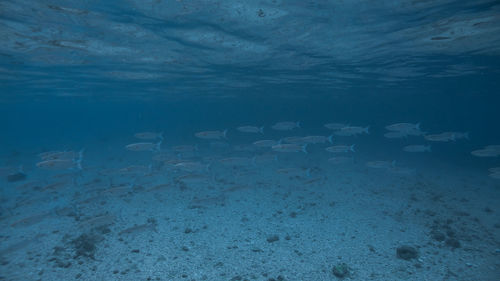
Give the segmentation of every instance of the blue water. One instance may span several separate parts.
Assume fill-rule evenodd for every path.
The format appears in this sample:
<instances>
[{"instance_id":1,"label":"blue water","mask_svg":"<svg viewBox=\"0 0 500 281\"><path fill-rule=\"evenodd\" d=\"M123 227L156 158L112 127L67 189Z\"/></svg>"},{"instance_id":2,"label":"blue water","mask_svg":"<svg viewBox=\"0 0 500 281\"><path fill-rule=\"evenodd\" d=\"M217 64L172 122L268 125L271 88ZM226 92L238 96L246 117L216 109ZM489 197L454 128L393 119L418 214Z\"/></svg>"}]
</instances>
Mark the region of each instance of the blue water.
<instances>
[{"instance_id":1,"label":"blue water","mask_svg":"<svg viewBox=\"0 0 500 281\"><path fill-rule=\"evenodd\" d=\"M468 1L225 1L4 1L0 2L0 188L0 280L456 280L500 280L500 145L500 97L500 2L488 0ZM277 122L292 122L291 128L276 130ZM274 140L274 146L261 147L255 141ZM327 123L342 123L336 130L325 128ZM406 123L398 130L390 130L389 124ZM386 137L391 131L403 134L397 138ZM256 132L246 132L240 127L247 125ZM154 136L142 138L136 134L145 132ZM412 145L419 145L417 152L409 152ZM136 152L130 145L144 146ZM311 143L311 135L321 139ZM200 131L212 137L199 137ZM346 133L361 128L363 132Z\"/></svg>"}]
</instances>

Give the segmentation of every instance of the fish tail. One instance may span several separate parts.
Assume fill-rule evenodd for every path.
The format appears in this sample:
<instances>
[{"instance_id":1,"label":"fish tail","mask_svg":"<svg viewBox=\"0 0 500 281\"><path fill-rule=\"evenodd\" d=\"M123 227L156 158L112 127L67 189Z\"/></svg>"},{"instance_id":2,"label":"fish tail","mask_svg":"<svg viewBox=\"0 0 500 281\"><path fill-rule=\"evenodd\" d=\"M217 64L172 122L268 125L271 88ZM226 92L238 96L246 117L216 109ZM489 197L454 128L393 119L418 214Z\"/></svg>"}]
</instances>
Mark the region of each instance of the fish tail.
<instances>
[{"instance_id":1,"label":"fish tail","mask_svg":"<svg viewBox=\"0 0 500 281\"><path fill-rule=\"evenodd\" d=\"M209 163L207 163L205 167L206 171L206 172L210 172L210 168L211 164Z\"/></svg>"},{"instance_id":2,"label":"fish tail","mask_svg":"<svg viewBox=\"0 0 500 281\"><path fill-rule=\"evenodd\" d=\"M198 151L198 144L195 144L194 146L194 150L197 151Z\"/></svg>"},{"instance_id":3,"label":"fish tail","mask_svg":"<svg viewBox=\"0 0 500 281\"><path fill-rule=\"evenodd\" d=\"M429 146L431 145L427 146L427 151L430 152L431 152L431 146Z\"/></svg>"},{"instance_id":4,"label":"fish tail","mask_svg":"<svg viewBox=\"0 0 500 281\"><path fill-rule=\"evenodd\" d=\"M311 176L311 168L307 168L309 169L306 169L306 175L309 179Z\"/></svg>"},{"instance_id":5,"label":"fish tail","mask_svg":"<svg viewBox=\"0 0 500 281\"><path fill-rule=\"evenodd\" d=\"M420 124L422 123L418 122L415 126L415 127L419 132L420 130Z\"/></svg>"},{"instance_id":6,"label":"fish tail","mask_svg":"<svg viewBox=\"0 0 500 281\"><path fill-rule=\"evenodd\" d=\"M367 134L369 134L369 126L368 126L364 128L364 132Z\"/></svg>"},{"instance_id":7,"label":"fish tail","mask_svg":"<svg viewBox=\"0 0 500 281\"><path fill-rule=\"evenodd\" d=\"M227 131L229 130L225 129L223 132L223 138L227 139Z\"/></svg>"},{"instance_id":8,"label":"fish tail","mask_svg":"<svg viewBox=\"0 0 500 281\"><path fill-rule=\"evenodd\" d=\"M356 145L354 144L353 143L350 147L350 151L355 152L354 146Z\"/></svg>"},{"instance_id":9,"label":"fish tail","mask_svg":"<svg viewBox=\"0 0 500 281\"><path fill-rule=\"evenodd\" d=\"M296 127L298 128L302 128L301 127L300 121L297 121L296 123Z\"/></svg>"},{"instance_id":10,"label":"fish tail","mask_svg":"<svg viewBox=\"0 0 500 281\"><path fill-rule=\"evenodd\" d=\"M307 154L308 153L306 149L307 148L307 144L304 144L302 147L302 151Z\"/></svg>"},{"instance_id":11,"label":"fish tail","mask_svg":"<svg viewBox=\"0 0 500 281\"><path fill-rule=\"evenodd\" d=\"M163 141L163 138L159 139L161 140L156 144L156 147L155 151L159 151L162 149L160 147Z\"/></svg>"},{"instance_id":12,"label":"fish tail","mask_svg":"<svg viewBox=\"0 0 500 281\"><path fill-rule=\"evenodd\" d=\"M158 138L161 140L159 141L163 141L164 138L163 133L165 132L161 132L158 134Z\"/></svg>"},{"instance_id":13,"label":"fish tail","mask_svg":"<svg viewBox=\"0 0 500 281\"><path fill-rule=\"evenodd\" d=\"M464 138L468 140L470 140L469 136L469 132L465 132L464 134Z\"/></svg>"},{"instance_id":14,"label":"fish tail","mask_svg":"<svg viewBox=\"0 0 500 281\"><path fill-rule=\"evenodd\" d=\"M79 157L76 161L76 165L78 170L82 170L82 166L81 163L83 158L83 154L85 150L85 148L82 148L79 152Z\"/></svg>"},{"instance_id":15,"label":"fish tail","mask_svg":"<svg viewBox=\"0 0 500 281\"><path fill-rule=\"evenodd\" d=\"M395 167L396 163L396 160L393 160L391 163L391 167Z\"/></svg>"},{"instance_id":16,"label":"fish tail","mask_svg":"<svg viewBox=\"0 0 500 281\"><path fill-rule=\"evenodd\" d=\"M264 134L264 126L263 126L259 128L259 132L262 134Z\"/></svg>"},{"instance_id":17,"label":"fish tail","mask_svg":"<svg viewBox=\"0 0 500 281\"><path fill-rule=\"evenodd\" d=\"M333 141L333 134L329 136L328 135L328 140L332 145Z\"/></svg>"},{"instance_id":18,"label":"fish tail","mask_svg":"<svg viewBox=\"0 0 500 281\"><path fill-rule=\"evenodd\" d=\"M252 164L253 166L257 166L256 163L256 156L253 156L252 159Z\"/></svg>"}]
</instances>

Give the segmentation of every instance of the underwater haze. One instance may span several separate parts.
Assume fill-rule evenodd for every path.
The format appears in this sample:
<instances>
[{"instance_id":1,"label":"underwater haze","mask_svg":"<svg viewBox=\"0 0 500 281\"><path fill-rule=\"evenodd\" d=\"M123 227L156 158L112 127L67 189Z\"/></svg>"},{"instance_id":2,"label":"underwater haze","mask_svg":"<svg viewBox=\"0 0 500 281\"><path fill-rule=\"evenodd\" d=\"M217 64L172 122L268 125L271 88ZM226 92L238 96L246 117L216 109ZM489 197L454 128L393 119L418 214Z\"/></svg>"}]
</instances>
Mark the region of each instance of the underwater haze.
<instances>
[{"instance_id":1,"label":"underwater haze","mask_svg":"<svg viewBox=\"0 0 500 281\"><path fill-rule=\"evenodd\" d=\"M0 2L0 256L0 280L99 280L332 281L337 280L500 281L500 2L493 0L460 1L456 0L369 0L255 1L170 0L66 1L4 0Z\"/></svg>"}]
</instances>

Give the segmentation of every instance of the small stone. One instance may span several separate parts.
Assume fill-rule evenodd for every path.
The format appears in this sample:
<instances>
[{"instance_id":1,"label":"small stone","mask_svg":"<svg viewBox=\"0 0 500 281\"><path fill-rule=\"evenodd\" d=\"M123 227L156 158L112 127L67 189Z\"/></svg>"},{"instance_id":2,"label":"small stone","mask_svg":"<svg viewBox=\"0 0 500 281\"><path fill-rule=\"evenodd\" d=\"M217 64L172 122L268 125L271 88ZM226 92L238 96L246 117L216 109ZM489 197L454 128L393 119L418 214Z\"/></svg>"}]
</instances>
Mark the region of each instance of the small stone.
<instances>
[{"instance_id":1,"label":"small stone","mask_svg":"<svg viewBox=\"0 0 500 281\"><path fill-rule=\"evenodd\" d=\"M397 257L401 259L408 260L414 259L418 258L418 252L414 247L404 245L397 248Z\"/></svg>"},{"instance_id":2,"label":"small stone","mask_svg":"<svg viewBox=\"0 0 500 281\"><path fill-rule=\"evenodd\" d=\"M279 241L279 236L277 235L274 235L267 237L267 239L266 239L268 243L272 243L278 241Z\"/></svg>"},{"instance_id":3,"label":"small stone","mask_svg":"<svg viewBox=\"0 0 500 281\"><path fill-rule=\"evenodd\" d=\"M449 246L454 249L456 248L460 248L461 247L461 243L457 239L453 238L450 238L446 240L445 244L448 246Z\"/></svg>"},{"instance_id":4,"label":"small stone","mask_svg":"<svg viewBox=\"0 0 500 281\"><path fill-rule=\"evenodd\" d=\"M431 233L431 237L435 240L440 242L445 240L446 238L446 237L442 232L436 231L432 231Z\"/></svg>"},{"instance_id":5,"label":"small stone","mask_svg":"<svg viewBox=\"0 0 500 281\"><path fill-rule=\"evenodd\" d=\"M349 267L344 263L340 263L334 266L333 265L332 272L335 277L342 279L348 276L349 276Z\"/></svg>"}]
</instances>

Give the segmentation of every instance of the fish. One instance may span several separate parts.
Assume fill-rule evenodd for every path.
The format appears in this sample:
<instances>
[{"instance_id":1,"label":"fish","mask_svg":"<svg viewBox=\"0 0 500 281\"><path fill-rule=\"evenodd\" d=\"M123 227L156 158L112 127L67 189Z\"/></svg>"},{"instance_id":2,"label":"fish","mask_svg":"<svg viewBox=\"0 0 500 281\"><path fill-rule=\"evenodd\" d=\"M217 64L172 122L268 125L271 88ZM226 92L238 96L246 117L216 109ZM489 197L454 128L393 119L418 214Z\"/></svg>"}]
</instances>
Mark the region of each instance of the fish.
<instances>
[{"instance_id":1,"label":"fish","mask_svg":"<svg viewBox=\"0 0 500 281\"><path fill-rule=\"evenodd\" d=\"M252 163L255 165L260 164L269 163L273 162L278 161L278 156L275 154L265 154L261 155L257 155L253 157L252 158Z\"/></svg>"},{"instance_id":2,"label":"fish","mask_svg":"<svg viewBox=\"0 0 500 281\"><path fill-rule=\"evenodd\" d=\"M339 130L343 128L348 126L347 124L339 123L326 123L328 124L324 124L324 127L331 130Z\"/></svg>"},{"instance_id":3,"label":"fish","mask_svg":"<svg viewBox=\"0 0 500 281\"><path fill-rule=\"evenodd\" d=\"M63 158L54 158L50 157L40 162L36 163L37 167L42 169L53 170L75 169L82 170L82 166L81 165L83 157L84 149L81 149L77 154L73 151L63 152L57 152L58 156ZM67 157L71 156L71 158ZM55 154L50 154L53 155Z\"/></svg>"},{"instance_id":4,"label":"fish","mask_svg":"<svg viewBox=\"0 0 500 281\"><path fill-rule=\"evenodd\" d=\"M227 157L229 158L224 158L219 160L219 163L226 165L235 166L248 165L253 163L252 159L247 157Z\"/></svg>"},{"instance_id":5,"label":"fish","mask_svg":"<svg viewBox=\"0 0 500 281\"><path fill-rule=\"evenodd\" d=\"M414 175L416 172L416 170L411 168L401 167L389 167L387 170L391 173L395 174L404 175Z\"/></svg>"},{"instance_id":6,"label":"fish","mask_svg":"<svg viewBox=\"0 0 500 281\"><path fill-rule=\"evenodd\" d=\"M161 140L157 143L146 142L134 143L130 144L125 146L126 149L130 151L160 151L160 146L162 142L162 140Z\"/></svg>"},{"instance_id":7,"label":"fish","mask_svg":"<svg viewBox=\"0 0 500 281\"><path fill-rule=\"evenodd\" d=\"M339 145L331 146L324 149L327 151L333 153L345 153L351 151L351 152L355 152L354 147L355 145L353 144L349 146L347 145Z\"/></svg>"},{"instance_id":8,"label":"fish","mask_svg":"<svg viewBox=\"0 0 500 281\"><path fill-rule=\"evenodd\" d=\"M152 231L157 232L157 228L156 224L152 223L144 223L146 224L137 225L127 228L119 232L118 235L132 235L140 233L146 231Z\"/></svg>"},{"instance_id":9,"label":"fish","mask_svg":"<svg viewBox=\"0 0 500 281\"><path fill-rule=\"evenodd\" d=\"M107 215L102 215L91 218L84 221L79 224L80 229L90 230L110 225L114 223L116 219L115 215L109 214L105 214Z\"/></svg>"},{"instance_id":10,"label":"fish","mask_svg":"<svg viewBox=\"0 0 500 281\"><path fill-rule=\"evenodd\" d=\"M494 168L489 168L488 171L492 173L500 173L500 167L492 167Z\"/></svg>"},{"instance_id":11,"label":"fish","mask_svg":"<svg viewBox=\"0 0 500 281\"><path fill-rule=\"evenodd\" d=\"M385 132L384 137L387 138L391 139L398 138L404 138L408 136L409 135L405 132L397 131L391 131L386 133Z\"/></svg>"},{"instance_id":12,"label":"fish","mask_svg":"<svg viewBox=\"0 0 500 281\"><path fill-rule=\"evenodd\" d=\"M154 132L142 132L134 134L134 137L143 140L153 140L158 138L159 139L163 139L163 132L158 133Z\"/></svg>"},{"instance_id":13,"label":"fish","mask_svg":"<svg viewBox=\"0 0 500 281\"><path fill-rule=\"evenodd\" d=\"M385 130L386 129L390 131L404 131L402 132L411 131L420 131L420 123L412 124L414 123L396 123L394 124L393 124L385 126Z\"/></svg>"},{"instance_id":14,"label":"fish","mask_svg":"<svg viewBox=\"0 0 500 281\"><path fill-rule=\"evenodd\" d=\"M454 135L454 140L463 139L469 140L469 132L452 132Z\"/></svg>"},{"instance_id":15,"label":"fish","mask_svg":"<svg viewBox=\"0 0 500 281\"><path fill-rule=\"evenodd\" d=\"M330 142L328 143L333 143L333 135L329 135L331 136L307 136L302 138L302 141L305 143L314 144L323 143Z\"/></svg>"},{"instance_id":16,"label":"fish","mask_svg":"<svg viewBox=\"0 0 500 281\"><path fill-rule=\"evenodd\" d=\"M455 134L452 132L442 132L444 133L436 134L425 135L424 138L429 141L442 142L455 141Z\"/></svg>"},{"instance_id":17,"label":"fish","mask_svg":"<svg viewBox=\"0 0 500 281\"><path fill-rule=\"evenodd\" d=\"M488 145L483 148L493 150L500 151L500 145Z\"/></svg>"},{"instance_id":18,"label":"fish","mask_svg":"<svg viewBox=\"0 0 500 281\"><path fill-rule=\"evenodd\" d=\"M282 152L302 152L307 153L306 147L307 145L306 144L302 145L294 144L279 144L271 147L273 151Z\"/></svg>"},{"instance_id":19,"label":"fish","mask_svg":"<svg viewBox=\"0 0 500 281\"><path fill-rule=\"evenodd\" d=\"M178 182L187 183L194 183L192 184L201 183L206 183L210 182L211 179L208 176L200 174L185 174L187 175L180 176L174 179Z\"/></svg>"},{"instance_id":20,"label":"fish","mask_svg":"<svg viewBox=\"0 0 500 281\"><path fill-rule=\"evenodd\" d=\"M288 131L292 130L296 128L301 128L300 123L299 121L295 122L288 121L284 121L282 122L278 122L274 124L271 128L275 130L284 131Z\"/></svg>"},{"instance_id":21,"label":"fish","mask_svg":"<svg viewBox=\"0 0 500 281\"><path fill-rule=\"evenodd\" d=\"M17 172L12 174L7 175L7 182L16 182L25 180L27 177L27 175L25 173L21 172Z\"/></svg>"},{"instance_id":22,"label":"fish","mask_svg":"<svg viewBox=\"0 0 500 281\"><path fill-rule=\"evenodd\" d=\"M5 167L0 167L0 176L7 176L20 172L22 172L22 166L18 167L7 166Z\"/></svg>"},{"instance_id":23,"label":"fish","mask_svg":"<svg viewBox=\"0 0 500 281\"><path fill-rule=\"evenodd\" d=\"M209 168L210 164L206 164L199 162L181 162L176 164L175 163L174 167L182 170L190 172L200 171L209 171Z\"/></svg>"},{"instance_id":24,"label":"fish","mask_svg":"<svg viewBox=\"0 0 500 281\"><path fill-rule=\"evenodd\" d=\"M365 163L366 166L372 168L383 169L387 169L391 168L395 166L395 161L390 161L378 160L376 161L369 161Z\"/></svg>"},{"instance_id":25,"label":"fish","mask_svg":"<svg viewBox=\"0 0 500 281\"><path fill-rule=\"evenodd\" d=\"M258 147L271 147L275 145L279 144L279 141L273 140L261 140L253 142L253 146L254 145Z\"/></svg>"},{"instance_id":26,"label":"fish","mask_svg":"<svg viewBox=\"0 0 500 281\"><path fill-rule=\"evenodd\" d=\"M215 131L204 131L195 133L195 135L197 138L204 139L226 139L227 137L227 129L226 129L222 131L217 130Z\"/></svg>"},{"instance_id":27,"label":"fish","mask_svg":"<svg viewBox=\"0 0 500 281\"><path fill-rule=\"evenodd\" d=\"M173 151L178 153L189 152L197 151L198 150L198 146L196 145L180 145L176 146L173 146L172 149Z\"/></svg>"},{"instance_id":28,"label":"fish","mask_svg":"<svg viewBox=\"0 0 500 281\"><path fill-rule=\"evenodd\" d=\"M497 150L484 148L484 149L475 150L470 153L474 156L481 157L496 157L500 155L500 151Z\"/></svg>"},{"instance_id":29,"label":"fish","mask_svg":"<svg viewBox=\"0 0 500 281\"><path fill-rule=\"evenodd\" d=\"M353 162L353 158L352 157L338 156L336 157L332 157L327 160L328 162L328 163L336 165L343 164L351 163Z\"/></svg>"},{"instance_id":30,"label":"fish","mask_svg":"<svg viewBox=\"0 0 500 281\"><path fill-rule=\"evenodd\" d=\"M500 172L494 172L496 173L492 173L488 176L494 179L500 179Z\"/></svg>"},{"instance_id":31,"label":"fish","mask_svg":"<svg viewBox=\"0 0 500 281\"><path fill-rule=\"evenodd\" d=\"M48 153L42 154L43 156L39 157L43 160L71 160L79 157L79 152L73 151L53 151Z\"/></svg>"},{"instance_id":32,"label":"fish","mask_svg":"<svg viewBox=\"0 0 500 281\"><path fill-rule=\"evenodd\" d=\"M12 226L10 227L29 226L39 223L45 219L53 215L54 214L53 211L48 211L50 212L45 212L38 214L33 215L14 222L10 225Z\"/></svg>"},{"instance_id":33,"label":"fish","mask_svg":"<svg viewBox=\"0 0 500 281\"><path fill-rule=\"evenodd\" d=\"M301 168L293 167L290 167L286 168L281 168L276 170L276 173L280 174L295 175L301 175L305 174L308 177L310 177L310 169L308 168Z\"/></svg>"},{"instance_id":34,"label":"fish","mask_svg":"<svg viewBox=\"0 0 500 281\"><path fill-rule=\"evenodd\" d=\"M431 152L431 146L429 145L408 145L403 148L403 151L408 152Z\"/></svg>"},{"instance_id":35,"label":"fish","mask_svg":"<svg viewBox=\"0 0 500 281\"><path fill-rule=\"evenodd\" d=\"M120 174L146 174L151 173L151 169L152 167L151 165L147 166L137 165L132 165L127 167L119 169L118 172Z\"/></svg>"},{"instance_id":36,"label":"fish","mask_svg":"<svg viewBox=\"0 0 500 281\"><path fill-rule=\"evenodd\" d=\"M257 133L264 134L264 127L250 126L239 126L241 127L237 127L237 130L241 132L248 133Z\"/></svg>"},{"instance_id":37,"label":"fish","mask_svg":"<svg viewBox=\"0 0 500 281\"><path fill-rule=\"evenodd\" d=\"M351 126L346 126L348 127L344 127L334 133L335 135L340 136L353 136L364 133L369 134L369 127Z\"/></svg>"},{"instance_id":38,"label":"fish","mask_svg":"<svg viewBox=\"0 0 500 281\"><path fill-rule=\"evenodd\" d=\"M280 139L280 143L282 142L292 144L305 144L306 142L303 137L297 136L288 136L290 137L286 137L281 140Z\"/></svg>"}]
</instances>

